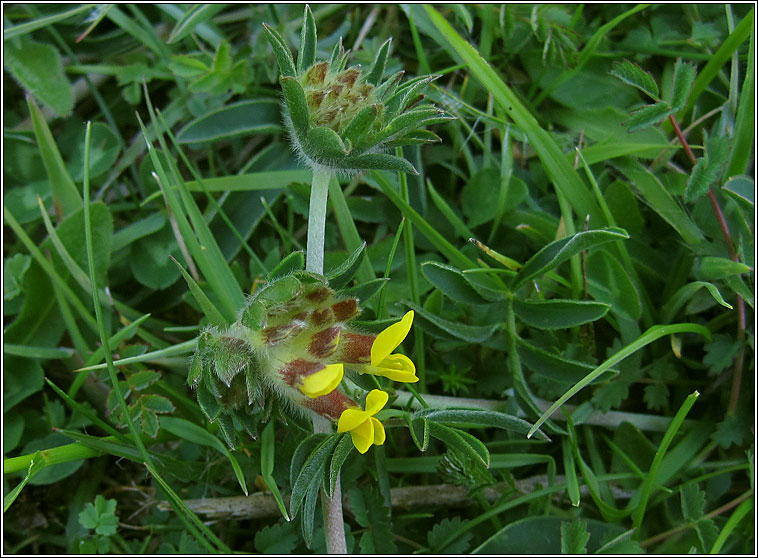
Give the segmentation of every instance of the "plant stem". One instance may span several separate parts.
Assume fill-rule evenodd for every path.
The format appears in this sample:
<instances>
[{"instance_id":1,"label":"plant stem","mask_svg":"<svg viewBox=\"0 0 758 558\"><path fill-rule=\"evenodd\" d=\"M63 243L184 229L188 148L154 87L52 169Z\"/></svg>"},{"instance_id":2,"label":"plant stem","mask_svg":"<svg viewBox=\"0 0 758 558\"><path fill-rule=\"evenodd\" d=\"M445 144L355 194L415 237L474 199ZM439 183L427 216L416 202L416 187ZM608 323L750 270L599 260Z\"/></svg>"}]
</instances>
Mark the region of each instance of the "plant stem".
<instances>
[{"instance_id":1,"label":"plant stem","mask_svg":"<svg viewBox=\"0 0 758 558\"><path fill-rule=\"evenodd\" d=\"M328 189L333 172L328 170L318 169L313 172L309 211L306 256L306 271L323 274L325 226L327 205ZM326 544L328 554L347 554L344 526L340 480L338 475L333 495L330 499L325 492L321 491L321 498ZM315 433L332 433L332 423L323 417L313 416L313 428Z\"/></svg>"},{"instance_id":2,"label":"plant stem","mask_svg":"<svg viewBox=\"0 0 758 558\"><path fill-rule=\"evenodd\" d=\"M333 171L319 169L313 171L309 210L306 257L306 270L314 273L323 274L324 244L328 189L329 183L333 175Z\"/></svg>"},{"instance_id":3,"label":"plant stem","mask_svg":"<svg viewBox=\"0 0 758 558\"><path fill-rule=\"evenodd\" d=\"M745 351L744 343L746 323L744 299L737 294L736 299L738 326L737 338L741 346L735 361L730 397L726 412L727 416L735 414L739 399ZM728 251L729 256L732 261L738 262L739 260L723 211L720 207L713 189L709 184L708 194L709 200L717 220ZM669 115L669 120L692 165L696 165L697 161L674 115Z\"/></svg>"},{"instance_id":4,"label":"plant stem","mask_svg":"<svg viewBox=\"0 0 758 558\"><path fill-rule=\"evenodd\" d=\"M322 490L321 493L321 499L327 554L347 554L343 515L340 476L338 475L333 494L331 498ZM314 417L313 421L314 433L332 433L332 426L330 421L321 417Z\"/></svg>"}]
</instances>

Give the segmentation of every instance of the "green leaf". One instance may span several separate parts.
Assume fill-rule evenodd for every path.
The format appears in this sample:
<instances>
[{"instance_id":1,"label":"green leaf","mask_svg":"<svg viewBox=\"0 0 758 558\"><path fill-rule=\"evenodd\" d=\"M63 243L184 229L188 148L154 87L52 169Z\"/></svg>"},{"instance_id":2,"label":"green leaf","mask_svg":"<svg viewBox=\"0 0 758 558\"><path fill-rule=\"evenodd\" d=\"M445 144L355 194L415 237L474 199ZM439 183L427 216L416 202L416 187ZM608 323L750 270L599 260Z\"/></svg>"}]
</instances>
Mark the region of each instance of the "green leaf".
<instances>
[{"instance_id":1,"label":"green leaf","mask_svg":"<svg viewBox=\"0 0 758 558\"><path fill-rule=\"evenodd\" d=\"M288 46L277 30L263 22L264 31L266 32L267 38L275 54L281 74L285 76L296 76L295 64Z\"/></svg>"},{"instance_id":2,"label":"green leaf","mask_svg":"<svg viewBox=\"0 0 758 558\"><path fill-rule=\"evenodd\" d=\"M147 395L143 395L138 398L139 403L154 413L169 413L173 412L175 408L170 400L163 396L155 394L149 394Z\"/></svg>"},{"instance_id":3,"label":"green leaf","mask_svg":"<svg viewBox=\"0 0 758 558\"><path fill-rule=\"evenodd\" d=\"M680 203L674 199L656 175L650 171L636 159L623 158L614 160L613 164L623 173L640 193L648 206L677 231L687 244L694 246L701 242L704 237L700 229L683 210Z\"/></svg>"},{"instance_id":4,"label":"green leaf","mask_svg":"<svg viewBox=\"0 0 758 558\"><path fill-rule=\"evenodd\" d=\"M313 450L303 464L297 475L292 487L292 493L290 503L290 514L293 519L295 518L306 497L307 493L315 485L320 487L323 472L330 454L339 439L339 436L328 436L319 443Z\"/></svg>"},{"instance_id":5,"label":"green leaf","mask_svg":"<svg viewBox=\"0 0 758 558\"><path fill-rule=\"evenodd\" d=\"M305 266L305 259L303 251L295 251L288 255L275 267L271 271L268 275L268 281L272 282L277 279L287 276L294 272L303 270ZM296 286L292 281L288 280L286 282L281 284L281 286L287 285L288 289L294 289L299 288L299 281ZM273 291L267 294L267 296L273 296Z\"/></svg>"},{"instance_id":6,"label":"green leaf","mask_svg":"<svg viewBox=\"0 0 758 558\"><path fill-rule=\"evenodd\" d=\"M384 504L383 498L372 485L362 489L354 488L348 492L348 499L357 521L360 526L366 528L367 532L363 535L360 541L361 553L376 554L396 554L397 550L392 532L392 526L390 518L390 511Z\"/></svg>"},{"instance_id":7,"label":"green leaf","mask_svg":"<svg viewBox=\"0 0 758 558\"><path fill-rule=\"evenodd\" d=\"M648 105L630 114L630 119L624 123L629 133L647 128L659 122L676 111L665 102L661 101L652 105Z\"/></svg>"},{"instance_id":8,"label":"green leaf","mask_svg":"<svg viewBox=\"0 0 758 558\"><path fill-rule=\"evenodd\" d=\"M297 67L298 73L302 73L314 64L316 55L317 37L317 32L314 18L309 6L306 5L303 18L303 22L301 30L300 47L297 63Z\"/></svg>"},{"instance_id":9,"label":"green leaf","mask_svg":"<svg viewBox=\"0 0 758 558\"><path fill-rule=\"evenodd\" d=\"M171 260L176 264L188 285L191 292L208 319L210 324L217 325L227 324L226 320L221 313L189 274L172 255Z\"/></svg>"},{"instance_id":10,"label":"green leaf","mask_svg":"<svg viewBox=\"0 0 758 558\"><path fill-rule=\"evenodd\" d=\"M451 337L472 343L482 343L494 335L494 333L500 329L500 324L494 324L487 326L472 326L450 321L437 316L410 302L404 301L405 306L415 311L416 319L423 329L436 336L447 338Z\"/></svg>"},{"instance_id":11,"label":"green leaf","mask_svg":"<svg viewBox=\"0 0 758 558\"><path fill-rule=\"evenodd\" d=\"M480 462L487 467L489 466L490 456L488 451L482 442L473 436L459 429L445 426L437 422L429 421L429 431L431 436L440 440L449 448Z\"/></svg>"},{"instance_id":12,"label":"green leaf","mask_svg":"<svg viewBox=\"0 0 758 558\"><path fill-rule=\"evenodd\" d=\"M569 359L563 356L549 352L522 339L518 339L518 353L523 363L535 373L561 383L573 384L579 381L593 370L594 366L587 363ZM618 370L610 369L608 374L597 378L594 382L608 381L610 375L618 374Z\"/></svg>"},{"instance_id":13,"label":"green leaf","mask_svg":"<svg viewBox=\"0 0 758 558\"><path fill-rule=\"evenodd\" d=\"M699 158L687 182L685 194L685 201L690 202L694 202L707 192L712 183L718 179L728 157L730 146L730 139L725 137L714 136L705 139L706 146L705 157Z\"/></svg>"},{"instance_id":14,"label":"green leaf","mask_svg":"<svg viewBox=\"0 0 758 558\"><path fill-rule=\"evenodd\" d=\"M587 554L587 542L589 541L590 535L587 529L587 524L586 520L577 519L573 521L565 521L561 523L561 554Z\"/></svg>"},{"instance_id":15,"label":"green leaf","mask_svg":"<svg viewBox=\"0 0 758 558\"><path fill-rule=\"evenodd\" d=\"M366 82L376 85L379 84L384 74L385 69L391 45L392 38L390 36L380 47L369 71L364 78Z\"/></svg>"},{"instance_id":16,"label":"green leaf","mask_svg":"<svg viewBox=\"0 0 758 558\"><path fill-rule=\"evenodd\" d=\"M537 516L511 522L488 539L472 552L475 554L512 555L533 554L538 555L561 555L563 536L563 524L567 523L565 517ZM594 519L575 520L586 525L589 537L586 544L587 552L596 553L600 547L601 543L618 536L625 532L624 526L612 523L607 523ZM577 527L575 542L579 542L583 537Z\"/></svg>"},{"instance_id":17,"label":"green leaf","mask_svg":"<svg viewBox=\"0 0 758 558\"><path fill-rule=\"evenodd\" d=\"M340 265L326 272L326 276L328 280L330 287L337 289L344 287L350 282L358 271L363 261L363 257L366 246L364 241Z\"/></svg>"},{"instance_id":18,"label":"green leaf","mask_svg":"<svg viewBox=\"0 0 758 558\"><path fill-rule=\"evenodd\" d=\"M683 485L680 490L682 516L688 521L696 521L704 516L705 509L706 493L701 489L697 483Z\"/></svg>"},{"instance_id":19,"label":"green leaf","mask_svg":"<svg viewBox=\"0 0 758 558\"><path fill-rule=\"evenodd\" d=\"M687 332L699 334L711 339L711 331L700 325L692 323L681 323L683 324L659 325L651 327L635 340L618 351L565 393L543 413L527 435L528 438L562 405L570 398L594 380L601 374L645 346L662 337L671 334Z\"/></svg>"},{"instance_id":20,"label":"green leaf","mask_svg":"<svg viewBox=\"0 0 758 558\"><path fill-rule=\"evenodd\" d=\"M432 554L462 554L466 553L473 535L472 531L467 531L450 543L443 547L447 534L458 529L462 526L463 522L460 517L456 516L451 519L446 517L439 522L435 524L427 534L427 540Z\"/></svg>"},{"instance_id":21,"label":"green leaf","mask_svg":"<svg viewBox=\"0 0 758 558\"><path fill-rule=\"evenodd\" d=\"M668 388L665 384L653 384L645 386L643 399L647 407L652 411L660 411L665 409L670 398L670 392Z\"/></svg>"},{"instance_id":22,"label":"green leaf","mask_svg":"<svg viewBox=\"0 0 758 558\"><path fill-rule=\"evenodd\" d=\"M587 280L587 288L592 297L611 306L611 310L617 314L633 320L638 320L642 312L642 306L638 292L627 270L623 265L606 250L602 249L589 255L586 260Z\"/></svg>"},{"instance_id":23,"label":"green leaf","mask_svg":"<svg viewBox=\"0 0 758 558\"><path fill-rule=\"evenodd\" d=\"M287 109L287 114L290 118L295 131L298 136L304 136L308 131L310 127L310 122L309 109L304 90L296 78L288 76L281 76L280 82Z\"/></svg>"},{"instance_id":24,"label":"green leaf","mask_svg":"<svg viewBox=\"0 0 758 558\"><path fill-rule=\"evenodd\" d=\"M361 111L357 113L345 128L342 134L343 139L350 142L354 145L358 145L365 132L370 129L378 114L378 110L377 105L372 105L362 109Z\"/></svg>"},{"instance_id":25,"label":"green leaf","mask_svg":"<svg viewBox=\"0 0 758 558\"><path fill-rule=\"evenodd\" d=\"M180 258L180 250L175 236L171 227L166 225L165 217L160 229L154 234L140 238L130 245L129 266L136 280L147 287L157 290L165 289L174 284L181 275L180 270L173 264L171 258Z\"/></svg>"},{"instance_id":26,"label":"green leaf","mask_svg":"<svg viewBox=\"0 0 758 558\"><path fill-rule=\"evenodd\" d=\"M686 103L693 84L695 80L697 70L695 65L689 62L684 62L679 58L674 66L673 89L673 95L671 105L675 113L679 111Z\"/></svg>"},{"instance_id":27,"label":"green leaf","mask_svg":"<svg viewBox=\"0 0 758 558\"><path fill-rule=\"evenodd\" d=\"M598 320L608 312L610 305L603 303L587 301L556 299L538 301L514 299L513 306L515 312L519 319L527 325L541 329L564 329Z\"/></svg>"},{"instance_id":28,"label":"green leaf","mask_svg":"<svg viewBox=\"0 0 758 558\"><path fill-rule=\"evenodd\" d=\"M720 372L730 366L742 345L739 341L729 334L714 334L712 342L705 344L704 349L706 353L703 359L703 364L707 365L710 371L715 374Z\"/></svg>"},{"instance_id":29,"label":"green leaf","mask_svg":"<svg viewBox=\"0 0 758 558\"><path fill-rule=\"evenodd\" d=\"M717 287L711 283L700 281L696 281L687 284L678 289L661 308L660 313L660 318L663 323L668 323L673 320L679 310L701 287L705 287L716 301L723 306L731 310L733 307L724 300Z\"/></svg>"},{"instance_id":30,"label":"green leaf","mask_svg":"<svg viewBox=\"0 0 758 558\"><path fill-rule=\"evenodd\" d=\"M166 43L171 44L179 41L193 32L196 27L209 21L219 12L225 8L226 4L196 4L189 8L176 23L169 36Z\"/></svg>"},{"instance_id":31,"label":"green leaf","mask_svg":"<svg viewBox=\"0 0 758 558\"><path fill-rule=\"evenodd\" d=\"M429 425L428 419L424 417L416 418L408 415L408 426L411 437L414 443L420 451L426 451L430 440Z\"/></svg>"},{"instance_id":32,"label":"green leaf","mask_svg":"<svg viewBox=\"0 0 758 558\"><path fill-rule=\"evenodd\" d=\"M637 64L625 59L621 62L615 62L610 74L616 77L624 82L637 88L654 100L659 100L659 90L657 84L649 72L645 71Z\"/></svg>"},{"instance_id":33,"label":"green leaf","mask_svg":"<svg viewBox=\"0 0 758 558\"><path fill-rule=\"evenodd\" d=\"M255 534L254 542L255 548L260 554L280 554L278 555L292 554L298 542L298 536L291 524L285 523L279 523L264 527Z\"/></svg>"},{"instance_id":34,"label":"green leaf","mask_svg":"<svg viewBox=\"0 0 758 558\"><path fill-rule=\"evenodd\" d=\"M270 421L263 430L261 434L261 473L264 483L271 492L275 499L284 519L290 521L289 515L288 515L277 484L273 476L275 456L274 421Z\"/></svg>"},{"instance_id":35,"label":"green leaf","mask_svg":"<svg viewBox=\"0 0 758 558\"><path fill-rule=\"evenodd\" d=\"M579 253L609 242L628 239L629 235L622 229L612 227L604 229L579 232L573 235L552 242L544 247L528 260L520 271L513 286L514 291L528 281L541 275Z\"/></svg>"},{"instance_id":36,"label":"green leaf","mask_svg":"<svg viewBox=\"0 0 758 558\"><path fill-rule=\"evenodd\" d=\"M352 452L354 445L351 436L345 433L337 444L329 466L328 489L328 495L330 498L333 496L339 474L342 467L346 459Z\"/></svg>"},{"instance_id":37,"label":"green leaf","mask_svg":"<svg viewBox=\"0 0 758 558\"><path fill-rule=\"evenodd\" d=\"M111 171L120 154L120 147L118 135L107 124L96 122L91 125L91 139L89 172L91 178L101 176ZM68 169L74 181L79 182L83 181L84 171L84 129L75 142L74 152Z\"/></svg>"},{"instance_id":38,"label":"green leaf","mask_svg":"<svg viewBox=\"0 0 758 558\"><path fill-rule=\"evenodd\" d=\"M463 427L499 428L526 435L532 425L524 420L507 414L496 411L468 409L425 409L415 412L412 416L412 421L423 419L443 424L453 424ZM539 439L548 440L547 436L540 432L538 436Z\"/></svg>"},{"instance_id":39,"label":"green leaf","mask_svg":"<svg viewBox=\"0 0 758 558\"><path fill-rule=\"evenodd\" d=\"M36 140L50 183L57 212L64 217L82 207L82 196L70 176L59 151L57 145L40 109L31 97L27 97L27 102L29 107Z\"/></svg>"},{"instance_id":40,"label":"green leaf","mask_svg":"<svg viewBox=\"0 0 758 558\"><path fill-rule=\"evenodd\" d=\"M519 96L505 84L501 76L481 55L471 44L467 43L442 15L433 7L429 5L418 6L418 12L424 14L438 32L431 37L444 48L450 48L455 52L472 75L476 77L486 91L491 93L495 102L509 118L512 118L516 126L524 132L542 162L550 181L566 198L571 200L578 215L591 215L593 219L599 219L602 214L599 209L592 193L579 176L551 135L539 125L536 119L521 101Z\"/></svg>"},{"instance_id":41,"label":"green leaf","mask_svg":"<svg viewBox=\"0 0 758 558\"><path fill-rule=\"evenodd\" d=\"M755 183L752 177L745 175L731 177L722 187L722 191L727 193L736 200L747 208L752 211L754 207L755 189Z\"/></svg>"},{"instance_id":42,"label":"green leaf","mask_svg":"<svg viewBox=\"0 0 758 558\"><path fill-rule=\"evenodd\" d=\"M737 275L745 273L750 273L754 270L749 266L740 262L736 262L730 259L726 258L711 256L705 256L700 259L699 265L696 270L697 279L710 280L722 279L732 275Z\"/></svg>"},{"instance_id":43,"label":"green leaf","mask_svg":"<svg viewBox=\"0 0 758 558\"><path fill-rule=\"evenodd\" d=\"M308 129L303 144L303 149L307 155L316 159L333 159L338 160L345 157L350 151L337 133L329 127L323 126L319 126Z\"/></svg>"},{"instance_id":44,"label":"green leaf","mask_svg":"<svg viewBox=\"0 0 758 558\"><path fill-rule=\"evenodd\" d=\"M56 48L50 45L36 42L28 36L23 36L13 40L4 40L4 64L6 68L19 84L29 93L51 108L59 115L64 115L71 112L74 106L71 85L64 72L60 54Z\"/></svg>"},{"instance_id":45,"label":"green leaf","mask_svg":"<svg viewBox=\"0 0 758 558\"><path fill-rule=\"evenodd\" d=\"M347 158L344 163L338 162L343 168L386 170L398 172L403 172L414 176L419 174L413 166L413 165L403 158L388 154L380 153L366 154Z\"/></svg>"},{"instance_id":46,"label":"green leaf","mask_svg":"<svg viewBox=\"0 0 758 558\"><path fill-rule=\"evenodd\" d=\"M212 142L244 135L268 134L281 131L281 123L280 106L276 99L266 98L260 98L243 101L216 108L196 118L185 125L175 136L179 144L192 144Z\"/></svg>"},{"instance_id":47,"label":"green leaf","mask_svg":"<svg viewBox=\"0 0 758 558\"><path fill-rule=\"evenodd\" d=\"M422 272L428 281L440 290L445 295L455 301L470 304L488 304L491 302L479 294L475 288L469 283L468 279L461 271L454 267L436 262L425 262L422 266Z\"/></svg>"}]
</instances>

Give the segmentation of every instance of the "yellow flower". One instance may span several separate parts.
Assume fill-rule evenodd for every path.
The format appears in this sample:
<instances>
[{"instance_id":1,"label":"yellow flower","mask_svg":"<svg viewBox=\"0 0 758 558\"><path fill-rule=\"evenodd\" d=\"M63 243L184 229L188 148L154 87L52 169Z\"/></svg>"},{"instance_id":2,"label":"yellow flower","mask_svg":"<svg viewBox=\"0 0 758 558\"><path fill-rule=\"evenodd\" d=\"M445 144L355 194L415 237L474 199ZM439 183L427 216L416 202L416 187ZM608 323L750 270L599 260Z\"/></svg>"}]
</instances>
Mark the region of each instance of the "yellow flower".
<instances>
[{"instance_id":1,"label":"yellow flower","mask_svg":"<svg viewBox=\"0 0 758 558\"><path fill-rule=\"evenodd\" d=\"M342 363L328 365L317 372L303 378L298 386L299 390L311 399L328 394L336 388L342 380L344 373L344 368Z\"/></svg>"},{"instance_id":2,"label":"yellow flower","mask_svg":"<svg viewBox=\"0 0 758 558\"><path fill-rule=\"evenodd\" d=\"M367 394L365 411L358 408L349 408L343 411L338 422L338 433L350 432L354 446L362 454L366 453L372 444L377 445L382 445L386 438L384 427L380 421L373 416L381 410L387 402L389 397L386 392L375 389Z\"/></svg>"},{"instance_id":3,"label":"yellow flower","mask_svg":"<svg viewBox=\"0 0 758 558\"><path fill-rule=\"evenodd\" d=\"M400 321L388 327L378 334L371 347L371 366L364 366L362 371L386 377L394 381L412 383L420 381L416 375L414 363L405 355L392 353L401 343L409 332L413 321L414 313L412 310L405 314Z\"/></svg>"}]
</instances>

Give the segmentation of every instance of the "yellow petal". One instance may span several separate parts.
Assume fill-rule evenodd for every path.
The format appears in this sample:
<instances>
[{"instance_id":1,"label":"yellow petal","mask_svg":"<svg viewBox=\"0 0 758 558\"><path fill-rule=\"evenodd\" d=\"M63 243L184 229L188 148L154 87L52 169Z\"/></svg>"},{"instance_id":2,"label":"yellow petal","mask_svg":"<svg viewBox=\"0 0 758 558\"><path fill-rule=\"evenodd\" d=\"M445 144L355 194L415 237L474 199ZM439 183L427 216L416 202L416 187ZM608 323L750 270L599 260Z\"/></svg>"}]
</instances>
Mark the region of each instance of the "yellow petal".
<instances>
[{"instance_id":1,"label":"yellow petal","mask_svg":"<svg viewBox=\"0 0 758 558\"><path fill-rule=\"evenodd\" d=\"M401 354L392 354L385 358L376 368L374 373L388 378L394 381L409 383L414 383L420 380L415 373L415 365L410 358Z\"/></svg>"},{"instance_id":2,"label":"yellow petal","mask_svg":"<svg viewBox=\"0 0 758 558\"><path fill-rule=\"evenodd\" d=\"M343 411L338 422L338 432L341 433L353 430L359 426L369 418L369 415L364 411L357 408L351 408Z\"/></svg>"},{"instance_id":3,"label":"yellow petal","mask_svg":"<svg viewBox=\"0 0 758 558\"><path fill-rule=\"evenodd\" d=\"M403 318L398 322L388 327L378 334L371 347L371 362L372 366L376 366L394 351L409 333L413 321L414 313L412 310L405 314Z\"/></svg>"},{"instance_id":4,"label":"yellow petal","mask_svg":"<svg viewBox=\"0 0 758 558\"><path fill-rule=\"evenodd\" d=\"M374 436L373 445L383 445L386 438L386 434L382 423L378 419L371 417L371 421L373 425L374 429Z\"/></svg>"},{"instance_id":5,"label":"yellow petal","mask_svg":"<svg viewBox=\"0 0 758 558\"><path fill-rule=\"evenodd\" d=\"M344 374L344 368L342 363L328 365L321 370L303 378L302 383L298 387L302 392L310 398L315 398L329 393L334 390L341 381Z\"/></svg>"},{"instance_id":6,"label":"yellow petal","mask_svg":"<svg viewBox=\"0 0 758 558\"><path fill-rule=\"evenodd\" d=\"M367 395L366 402L366 408L365 413L369 416L373 416L382 409L387 402L389 397L387 393L378 389L374 389Z\"/></svg>"},{"instance_id":7,"label":"yellow petal","mask_svg":"<svg viewBox=\"0 0 758 558\"><path fill-rule=\"evenodd\" d=\"M374 441L374 425L370 420L366 420L363 424L354 429L350 430L353 443L356 448L361 454L365 454L373 443Z\"/></svg>"}]
</instances>

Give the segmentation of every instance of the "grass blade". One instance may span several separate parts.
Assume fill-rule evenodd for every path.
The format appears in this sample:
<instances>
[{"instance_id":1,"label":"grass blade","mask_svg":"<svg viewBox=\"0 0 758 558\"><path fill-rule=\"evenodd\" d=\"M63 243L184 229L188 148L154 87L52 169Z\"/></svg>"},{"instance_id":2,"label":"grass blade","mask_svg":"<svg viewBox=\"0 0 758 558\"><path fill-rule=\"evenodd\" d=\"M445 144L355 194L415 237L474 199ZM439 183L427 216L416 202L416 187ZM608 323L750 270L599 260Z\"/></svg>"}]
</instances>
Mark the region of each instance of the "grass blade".
<instances>
[{"instance_id":1,"label":"grass blade","mask_svg":"<svg viewBox=\"0 0 758 558\"><path fill-rule=\"evenodd\" d=\"M681 323L668 325L658 325L650 328L633 342L624 347L604 362L569 390L543 413L527 435L529 439L545 421L561 406L570 398L590 383L601 374L645 346L662 337L676 333L696 333L704 336L709 339L711 338L710 330L700 325L691 323Z\"/></svg>"}]
</instances>

